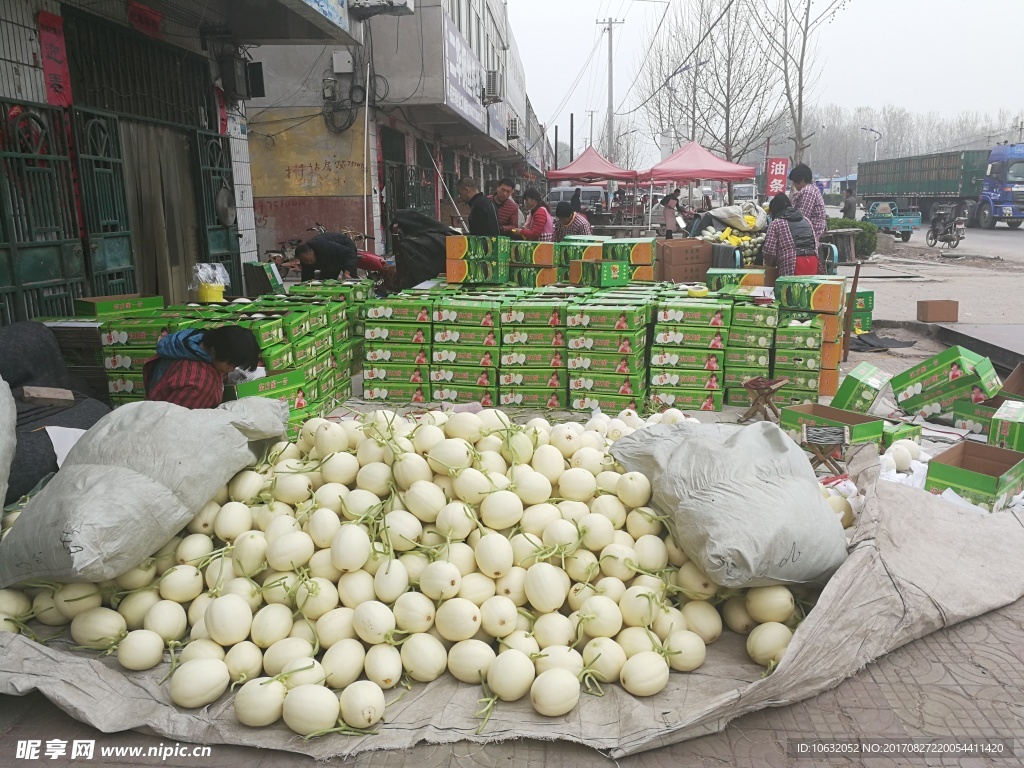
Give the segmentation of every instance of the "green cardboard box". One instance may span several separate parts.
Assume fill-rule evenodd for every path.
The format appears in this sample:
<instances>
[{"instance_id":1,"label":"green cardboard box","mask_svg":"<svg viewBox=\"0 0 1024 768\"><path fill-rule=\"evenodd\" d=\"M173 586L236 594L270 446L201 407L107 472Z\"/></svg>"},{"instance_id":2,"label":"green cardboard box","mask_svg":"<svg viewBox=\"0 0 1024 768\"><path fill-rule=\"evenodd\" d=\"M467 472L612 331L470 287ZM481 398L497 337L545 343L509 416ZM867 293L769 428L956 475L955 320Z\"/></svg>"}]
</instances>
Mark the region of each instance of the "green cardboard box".
<instances>
[{"instance_id":1,"label":"green cardboard box","mask_svg":"<svg viewBox=\"0 0 1024 768\"><path fill-rule=\"evenodd\" d=\"M763 268L757 269L712 268L707 270L705 282L710 291L718 291L726 286L741 285L758 287L764 285L765 272Z\"/></svg>"},{"instance_id":2,"label":"green cardboard box","mask_svg":"<svg viewBox=\"0 0 1024 768\"><path fill-rule=\"evenodd\" d=\"M647 376L646 372L638 374L603 374L586 372L582 373L577 372L569 377L568 384L569 393L584 392L603 393L631 397L647 389Z\"/></svg>"},{"instance_id":3,"label":"green cardboard box","mask_svg":"<svg viewBox=\"0 0 1024 768\"><path fill-rule=\"evenodd\" d=\"M569 278L569 268L550 266L510 264L510 282L516 286L528 288L538 288L553 285L560 282L566 282Z\"/></svg>"},{"instance_id":4,"label":"green cardboard box","mask_svg":"<svg viewBox=\"0 0 1024 768\"><path fill-rule=\"evenodd\" d=\"M314 349L316 354L321 354L331 350L334 346L334 337L332 329L328 328L323 328L313 332L309 335L313 338Z\"/></svg>"},{"instance_id":5,"label":"green cardboard box","mask_svg":"<svg viewBox=\"0 0 1024 768\"><path fill-rule=\"evenodd\" d=\"M554 266L555 262L555 243L549 242L517 241L511 241L511 264Z\"/></svg>"},{"instance_id":6,"label":"green cardboard box","mask_svg":"<svg viewBox=\"0 0 1024 768\"><path fill-rule=\"evenodd\" d=\"M246 397L268 397L286 400L293 404L295 396L299 390L303 390L303 399L311 399L311 393L306 391L308 383L300 370L292 370L225 387L225 399L240 399Z\"/></svg>"},{"instance_id":7,"label":"green cardboard box","mask_svg":"<svg viewBox=\"0 0 1024 768\"><path fill-rule=\"evenodd\" d=\"M349 342L345 344L332 349L336 368L345 370L350 368L354 358L354 343Z\"/></svg>"},{"instance_id":8,"label":"green cardboard box","mask_svg":"<svg viewBox=\"0 0 1024 768\"><path fill-rule=\"evenodd\" d=\"M594 331L576 328L571 328L566 331L568 349L572 351L587 351L626 354L637 354L646 347L647 333L646 328L639 331Z\"/></svg>"},{"instance_id":9,"label":"green cardboard box","mask_svg":"<svg viewBox=\"0 0 1024 768\"><path fill-rule=\"evenodd\" d=\"M447 260L445 274L447 282L452 284L481 285L503 284L509 282L511 274L510 265L507 261L499 261L492 259Z\"/></svg>"},{"instance_id":10,"label":"green cardboard box","mask_svg":"<svg viewBox=\"0 0 1024 768\"><path fill-rule=\"evenodd\" d=\"M497 328L459 325L453 325L445 323L436 325L433 331L433 341L437 344L462 344L478 346L497 347L501 344L502 335L501 330Z\"/></svg>"},{"instance_id":11,"label":"green cardboard box","mask_svg":"<svg viewBox=\"0 0 1024 768\"><path fill-rule=\"evenodd\" d=\"M658 410L669 407L685 411L721 411L724 401L724 390L716 390L690 389L670 387L652 387L650 393L650 402Z\"/></svg>"},{"instance_id":12,"label":"green cardboard box","mask_svg":"<svg viewBox=\"0 0 1024 768\"><path fill-rule=\"evenodd\" d=\"M821 366L821 350L776 349L774 353L774 369L781 368L789 370L803 369L808 370L819 370Z\"/></svg>"},{"instance_id":13,"label":"green cardboard box","mask_svg":"<svg viewBox=\"0 0 1024 768\"><path fill-rule=\"evenodd\" d=\"M502 326L514 325L559 327L564 328L566 324L567 307L564 300L538 301L517 301L502 308L501 321Z\"/></svg>"},{"instance_id":14,"label":"green cardboard box","mask_svg":"<svg viewBox=\"0 0 1024 768\"><path fill-rule=\"evenodd\" d=\"M449 383L433 384L431 388L431 397L433 401L448 404L479 403L485 407L494 407L498 401L498 387L459 386Z\"/></svg>"},{"instance_id":15,"label":"green cardboard box","mask_svg":"<svg viewBox=\"0 0 1024 768\"><path fill-rule=\"evenodd\" d=\"M425 365L400 365L389 363L368 363L364 365L363 376L364 382L372 382L376 384L388 384L392 383L407 384L425 384L429 382L430 369Z\"/></svg>"},{"instance_id":16,"label":"green cardboard box","mask_svg":"<svg viewBox=\"0 0 1024 768\"><path fill-rule=\"evenodd\" d=\"M345 344L353 338L354 333L352 324L348 323L343 323L332 327L328 329L331 334L333 346L339 346ZM359 335L362 336L362 331L358 331Z\"/></svg>"},{"instance_id":17,"label":"green cardboard box","mask_svg":"<svg viewBox=\"0 0 1024 768\"><path fill-rule=\"evenodd\" d=\"M503 372L509 367L548 368L567 368L567 359L570 353L563 349L557 348L531 347L527 345L506 347L500 351L499 364Z\"/></svg>"},{"instance_id":18,"label":"green cardboard box","mask_svg":"<svg viewBox=\"0 0 1024 768\"><path fill-rule=\"evenodd\" d=\"M693 326L680 326L657 325L654 330L653 345L669 347L684 347L692 349L701 348L715 350L724 350L728 343L729 335L728 329Z\"/></svg>"},{"instance_id":19,"label":"green cardboard box","mask_svg":"<svg viewBox=\"0 0 1024 768\"><path fill-rule=\"evenodd\" d=\"M732 305L724 302L707 302L696 300L672 300L660 302L655 317L656 325L690 325L708 327L727 327L731 324L733 309Z\"/></svg>"},{"instance_id":20,"label":"green cardboard box","mask_svg":"<svg viewBox=\"0 0 1024 768\"><path fill-rule=\"evenodd\" d=\"M836 342L842 339L845 331L845 313L841 312L835 315L787 310L779 312L779 326L787 326L794 322L802 323L816 329L821 329L823 342Z\"/></svg>"},{"instance_id":21,"label":"green cardboard box","mask_svg":"<svg viewBox=\"0 0 1024 768\"><path fill-rule=\"evenodd\" d=\"M413 404L424 403L430 400L429 382L425 382L421 384L404 382L378 382L374 381L363 385L363 399L368 401Z\"/></svg>"},{"instance_id":22,"label":"green cardboard box","mask_svg":"<svg viewBox=\"0 0 1024 768\"><path fill-rule=\"evenodd\" d=\"M652 389L669 388L712 390L720 390L725 388L726 373L722 372L708 371L697 369L669 368L650 368L650 385Z\"/></svg>"},{"instance_id":23,"label":"green cardboard box","mask_svg":"<svg viewBox=\"0 0 1024 768\"><path fill-rule=\"evenodd\" d=\"M728 353L724 351L678 347L655 347L651 349L650 364L652 368L675 368L694 369L710 371L722 371L725 367L725 358Z\"/></svg>"},{"instance_id":24,"label":"green cardboard box","mask_svg":"<svg viewBox=\"0 0 1024 768\"><path fill-rule=\"evenodd\" d=\"M385 323L368 321L364 327L363 337L366 341L377 342L387 342L391 344L426 344L430 342L431 330L429 325L406 323Z\"/></svg>"},{"instance_id":25,"label":"green cardboard box","mask_svg":"<svg viewBox=\"0 0 1024 768\"><path fill-rule=\"evenodd\" d=\"M567 241L571 242L598 243L603 243L613 239L613 236L607 235L600 235L591 234L587 235L566 235L563 240L563 242Z\"/></svg>"},{"instance_id":26,"label":"green cardboard box","mask_svg":"<svg viewBox=\"0 0 1024 768\"><path fill-rule=\"evenodd\" d=\"M274 306L285 308L292 306L305 307L316 313L311 319L311 330L315 330L318 323L322 326L331 326L338 323L344 323L348 321L348 306L345 300L324 296L282 294L262 297L256 302L269 301Z\"/></svg>"},{"instance_id":27,"label":"green cardboard box","mask_svg":"<svg viewBox=\"0 0 1024 768\"><path fill-rule=\"evenodd\" d=\"M103 351L103 367L110 372L128 372L141 373L144 365L150 359L156 356L156 348L132 347L115 347Z\"/></svg>"},{"instance_id":28,"label":"green cardboard box","mask_svg":"<svg viewBox=\"0 0 1024 768\"><path fill-rule=\"evenodd\" d=\"M467 386L480 387L495 387L498 383L498 369L494 367L471 367L435 364L430 367L429 378L432 386L448 384L459 387Z\"/></svg>"},{"instance_id":29,"label":"green cardboard box","mask_svg":"<svg viewBox=\"0 0 1024 768\"><path fill-rule=\"evenodd\" d=\"M738 347L730 347L724 353L724 359L726 371L732 367L763 368L770 365L771 357L771 352L765 349Z\"/></svg>"},{"instance_id":30,"label":"green cardboard box","mask_svg":"<svg viewBox=\"0 0 1024 768\"><path fill-rule=\"evenodd\" d=\"M122 295L77 298L74 302L74 311L76 316L94 318L101 318L114 315L126 315L139 312L164 309L164 300L162 296L135 294Z\"/></svg>"},{"instance_id":31,"label":"green cardboard box","mask_svg":"<svg viewBox=\"0 0 1024 768\"><path fill-rule=\"evenodd\" d=\"M987 437L990 433L993 418L1001 405L1007 400L1001 396L997 396L980 403L976 403L971 400L957 400L952 407L955 428L970 430L974 433Z\"/></svg>"},{"instance_id":32,"label":"green cardboard box","mask_svg":"<svg viewBox=\"0 0 1024 768\"><path fill-rule=\"evenodd\" d=\"M811 391L818 395L819 389L819 373L823 374L825 372L793 370L777 369L773 378L784 378L788 379L787 389L806 391ZM832 406L837 407L833 402Z\"/></svg>"},{"instance_id":33,"label":"green cardboard box","mask_svg":"<svg viewBox=\"0 0 1024 768\"><path fill-rule=\"evenodd\" d=\"M575 261L570 264L570 272L569 279L571 283L587 285L600 288L612 286L619 286L628 284L631 278L631 272L629 263L624 261Z\"/></svg>"},{"instance_id":34,"label":"green cardboard box","mask_svg":"<svg viewBox=\"0 0 1024 768\"><path fill-rule=\"evenodd\" d=\"M767 379L771 378L770 373L767 367L747 367L731 366L726 369L723 379L724 388L728 389L735 388L742 388L743 383L748 380L758 378L763 378Z\"/></svg>"},{"instance_id":35,"label":"green cardboard box","mask_svg":"<svg viewBox=\"0 0 1024 768\"><path fill-rule=\"evenodd\" d=\"M424 365L431 362L431 348L429 344L408 345L404 344L390 344L385 341L373 341L364 343L363 357L367 362L374 363L380 362L401 365Z\"/></svg>"},{"instance_id":36,"label":"green cardboard box","mask_svg":"<svg viewBox=\"0 0 1024 768\"><path fill-rule=\"evenodd\" d=\"M145 396L145 391L142 372L116 371L108 371L108 393L130 396Z\"/></svg>"},{"instance_id":37,"label":"green cardboard box","mask_svg":"<svg viewBox=\"0 0 1024 768\"><path fill-rule=\"evenodd\" d=\"M833 314L838 314L845 306L845 279L833 276L794 276L777 277L774 289L776 299L781 309Z\"/></svg>"},{"instance_id":38,"label":"green cardboard box","mask_svg":"<svg viewBox=\"0 0 1024 768\"><path fill-rule=\"evenodd\" d=\"M173 318L157 317L128 317L112 318L103 322L101 330L101 344L105 346L155 347L162 337L174 332L183 326L182 322Z\"/></svg>"},{"instance_id":39,"label":"green cardboard box","mask_svg":"<svg viewBox=\"0 0 1024 768\"><path fill-rule=\"evenodd\" d=\"M554 262L556 266L568 266L573 261L601 261L603 252L601 243L592 240L580 241L567 239L560 242L554 243Z\"/></svg>"},{"instance_id":40,"label":"green cardboard box","mask_svg":"<svg viewBox=\"0 0 1024 768\"><path fill-rule=\"evenodd\" d=\"M320 280L294 285L289 290L289 295L294 296L301 295L331 297L344 300L349 305L359 304L368 300L373 292L373 281L352 279L353 280Z\"/></svg>"},{"instance_id":41,"label":"green cardboard box","mask_svg":"<svg viewBox=\"0 0 1024 768\"><path fill-rule=\"evenodd\" d=\"M566 326L571 329L578 328L594 330L621 332L646 329L650 312L646 303L617 306L604 305L596 302L589 302L585 304L570 306L567 311Z\"/></svg>"},{"instance_id":42,"label":"green cardboard box","mask_svg":"<svg viewBox=\"0 0 1024 768\"><path fill-rule=\"evenodd\" d=\"M656 240L652 238L643 238L627 239L623 238L603 241L603 259L611 261L623 261L636 265L651 265L655 263L656 251Z\"/></svg>"},{"instance_id":43,"label":"green cardboard box","mask_svg":"<svg viewBox=\"0 0 1024 768\"><path fill-rule=\"evenodd\" d=\"M833 398L831 403L832 407L863 413L867 413L892 377L869 362L862 362L847 374Z\"/></svg>"},{"instance_id":44,"label":"green cardboard box","mask_svg":"<svg viewBox=\"0 0 1024 768\"><path fill-rule=\"evenodd\" d=\"M866 443L881 443L884 424L882 419L817 404L799 405L781 408L780 426L790 434L796 442L800 443L800 433L802 425L832 427L849 427L850 439L851 444Z\"/></svg>"},{"instance_id":45,"label":"green cardboard box","mask_svg":"<svg viewBox=\"0 0 1024 768\"><path fill-rule=\"evenodd\" d=\"M497 327L501 325L502 302L484 299L445 299L436 303L433 309L432 320L437 323L465 325L481 327Z\"/></svg>"},{"instance_id":46,"label":"green cardboard box","mask_svg":"<svg viewBox=\"0 0 1024 768\"><path fill-rule=\"evenodd\" d=\"M802 325L792 325L780 326L775 331L775 348L780 349L820 349L823 339L822 330Z\"/></svg>"},{"instance_id":47,"label":"green cardboard box","mask_svg":"<svg viewBox=\"0 0 1024 768\"><path fill-rule=\"evenodd\" d=\"M568 398L568 409L575 411L593 411L597 409L607 413L617 413L626 409L632 409L639 412L645 405L647 401L647 392L633 396L622 396L601 392L571 392Z\"/></svg>"},{"instance_id":48,"label":"green cardboard box","mask_svg":"<svg viewBox=\"0 0 1024 768\"><path fill-rule=\"evenodd\" d=\"M728 345L748 348L769 349L774 345L775 329L750 326L735 326L728 331Z\"/></svg>"},{"instance_id":49,"label":"green cardboard box","mask_svg":"<svg viewBox=\"0 0 1024 768\"><path fill-rule=\"evenodd\" d=\"M433 365L447 365L477 367L498 367L501 355L500 348L472 345L463 345L459 343L449 343L447 344L435 344L429 356Z\"/></svg>"},{"instance_id":50,"label":"green cardboard box","mask_svg":"<svg viewBox=\"0 0 1024 768\"><path fill-rule=\"evenodd\" d=\"M497 382L502 389L507 388L538 390L546 390L553 389L564 390L568 387L569 373L565 368L525 368L515 367L503 369L497 377Z\"/></svg>"},{"instance_id":51,"label":"green cardboard box","mask_svg":"<svg viewBox=\"0 0 1024 768\"><path fill-rule=\"evenodd\" d=\"M779 311L776 306L741 303L736 303L732 309L732 325L773 328L779 325Z\"/></svg>"},{"instance_id":52,"label":"green cardboard box","mask_svg":"<svg viewBox=\"0 0 1024 768\"><path fill-rule=\"evenodd\" d=\"M446 237L446 260L464 260L493 259L499 261L509 262L511 258L511 240L507 237L491 237L458 235Z\"/></svg>"},{"instance_id":53,"label":"green cardboard box","mask_svg":"<svg viewBox=\"0 0 1024 768\"><path fill-rule=\"evenodd\" d=\"M949 487L962 497L975 504L984 505L990 512L997 512L1006 507L1012 498L1024 488L1024 453L968 441L963 441L933 457L928 465L925 490L938 495Z\"/></svg>"},{"instance_id":54,"label":"green cardboard box","mask_svg":"<svg viewBox=\"0 0 1024 768\"><path fill-rule=\"evenodd\" d=\"M954 346L892 377L890 382L899 402L921 394L929 389L943 385L970 372L974 367L987 359L960 346ZM996 395L996 391L989 394Z\"/></svg>"},{"instance_id":55,"label":"green cardboard box","mask_svg":"<svg viewBox=\"0 0 1024 768\"><path fill-rule=\"evenodd\" d=\"M987 443L998 447L1020 452L1024 452L1024 402L1012 400L1005 400L993 416Z\"/></svg>"},{"instance_id":56,"label":"green cardboard box","mask_svg":"<svg viewBox=\"0 0 1024 768\"><path fill-rule=\"evenodd\" d=\"M567 407L568 395L564 389L535 389L516 387L501 387L499 391L499 404L504 407L518 407L540 409L563 409Z\"/></svg>"},{"instance_id":57,"label":"green cardboard box","mask_svg":"<svg viewBox=\"0 0 1024 768\"><path fill-rule=\"evenodd\" d=\"M952 404L959 400L971 400L975 402L983 402L999 391L1001 382L988 359L976 366L972 374L961 376L940 386L930 388L919 395L903 399L899 406L908 413L917 413L927 418L938 415L952 415Z\"/></svg>"},{"instance_id":58,"label":"green cardboard box","mask_svg":"<svg viewBox=\"0 0 1024 768\"><path fill-rule=\"evenodd\" d=\"M887 421L883 428L883 448L888 449L892 444L898 440L911 440L915 442L920 443L923 432L923 429L921 425L910 424L902 422L891 422Z\"/></svg>"},{"instance_id":59,"label":"green cardboard box","mask_svg":"<svg viewBox=\"0 0 1024 768\"><path fill-rule=\"evenodd\" d=\"M430 297L405 297L402 293L385 299L371 299L364 303L360 309L360 315L364 320L372 323L383 322L399 322L429 325L432 319L431 312L434 303Z\"/></svg>"},{"instance_id":60,"label":"green cardboard box","mask_svg":"<svg viewBox=\"0 0 1024 768\"><path fill-rule=\"evenodd\" d=\"M607 374L634 374L643 372L646 368L643 354L620 354L594 353L587 350L577 350L570 353L568 359L568 369L573 372L580 371Z\"/></svg>"},{"instance_id":61,"label":"green cardboard box","mask_svg":"<svg viewBox=\"0 0 1024 768\"><path fill-rule=\"evenodd\" d=\"M261 350L264 366L268 372L279 372L291 368L295 365L293 347L289 342L285 342L278 344L269 346Z\"/></svg>"},{"instance_id":62,"label":"green cardboard box","mask_svg":"<svg viewBox=\"0 0 1024 768\"><path fill-rule=\"evenodd\" d=\"M292 343L293 360L296 365L300 365L316 356L315 341L312 336L307 336L297 340L296 342Z\"/></svg>"},{"instance_id":63,"label":"green cardboard box","mask_svg":"<svg viewBox=\"0 0 1024 768\"><path fill-rule=\"evenodd\" d=\"M280 300L276 297L262 297L255 302L255 311L269 311L281 313L296 312L305 315L306 332L315 332L327 327L329 323L328 319L329 313L327 305L293 300Z\"/></svg>"},{"instance_id":64,"label":"green cardboard box","mask_svg":"<svg viewBox=\"0 0 1024 768\"><path fill-rule=\"evenodd\" d=\"M504 329L500 337L502 349L513 346L567 347L568 332L564 329L539 326L520 326Z\"/></svg>"},{"instance_id":65,"label":"green cardboard box","mask_svg":"<svg viewBox=\"0 0 1024 768\"><path fill-rule=\"evenodd\" d=\"M853 329L858 332L866 333L872 331L873 325L872 316L870 312L853 312Z\"/></svg>"},{"instance_id":66,"label":"green cardboard box","mask_svg":"<svg viewBox=\"0 0 1024 768\"><path fill-rule=\"evenodd\" d=\"M253 332L261 346L275 344L286 341L282 317L269 315L263 318L252 318L247 315L241 315L234 321L237 325L248 328ZM226 322L219 322L218 325L224 325Z\"/></svg>"},{"instance_id":67,"label":"green cardboard box","mask_svg":"<svg viewBox=\"0 0 1024 768\"><path fill-rule=\"evenodd\" d=\"M347 378L345 379L336 380L336 388L334 392L335 399L342 402L352 397L352 384L351 379Z\"/></svg>"},{"instance_id":68,"label":"green cardboard box","mask_svg":"<svg viewBox=\"0 0 1024 768\"><path fill-rule=\"evenodd\" d=\"M818 396L816 392L805 390L798 390L783 388L776 392L773 401L779 407L812 404L818 403ZM739 388L730 388L726 390L726 403L731 406L748 407L752 404L751 396L747 389Z\"/></svg>"},{"instance_id":69,"label":"green cardboard box","mask_svg":"<svg viewBox=\"0 0 1024 768\"><path fill-rule=\"evenodd\" d=\"M869 314L873 311L875 304L875 296L874 291L858 291L855 295L854 312L868 312Z\"/></svg>"}]
</instances>

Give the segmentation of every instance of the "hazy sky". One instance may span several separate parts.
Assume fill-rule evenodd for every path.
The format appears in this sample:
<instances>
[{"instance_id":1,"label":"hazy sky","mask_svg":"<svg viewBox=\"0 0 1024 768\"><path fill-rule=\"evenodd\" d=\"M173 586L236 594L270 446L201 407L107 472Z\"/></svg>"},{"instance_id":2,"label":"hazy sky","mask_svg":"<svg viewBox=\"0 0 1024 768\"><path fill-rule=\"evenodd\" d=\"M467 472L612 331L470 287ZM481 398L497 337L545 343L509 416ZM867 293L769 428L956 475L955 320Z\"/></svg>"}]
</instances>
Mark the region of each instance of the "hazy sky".
<instances>
[{"instance_id":1,"label":"hazy sky","mask_svg":"<svg viewBox=\"0 0 1024 768\"><path fill-rule=\"evenodd\" d=\"M1013 84L1013 73L1021 73L1021 35L1024 30L1024 0L848 0L847 8L819 32L817 40L820 75L814 99L849 107L899 104L911 110L952 115L964 110L995 113L1001 108L1024 113L1024 88ZM649 0L507 0L509 18L526 69L528 93L542 123L550 122L601 33L596 21L610 16L626 22L615 27L615 104L621 103L650 44L652 28L665 11L665 4ZM568 140L570 111L575 113L576 147L585 145L589 134L588 108L599 110L594 117L595 143L602 130L607 101L607 41L603 39L588 70L556 120L560 140ZM648 160L660 159L652 144ZM668 0L678 4L689 0Z\"/></svg>"}]
</instances>

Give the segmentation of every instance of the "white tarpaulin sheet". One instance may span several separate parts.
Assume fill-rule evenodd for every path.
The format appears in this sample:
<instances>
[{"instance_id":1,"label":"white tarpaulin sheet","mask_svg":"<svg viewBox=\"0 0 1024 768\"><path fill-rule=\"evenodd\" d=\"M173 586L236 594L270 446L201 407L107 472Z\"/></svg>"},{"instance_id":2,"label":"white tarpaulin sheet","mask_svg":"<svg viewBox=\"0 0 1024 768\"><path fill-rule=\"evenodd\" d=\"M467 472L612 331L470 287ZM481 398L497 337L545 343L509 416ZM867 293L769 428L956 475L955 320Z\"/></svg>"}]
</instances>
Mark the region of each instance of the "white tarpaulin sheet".
<instances>
[{"instance_id":1,"label":"white tarpaulin sheet","mask_svg":"<svg viewBox=\"0 0 1024 768\"><path fill-rule=\"evenodd\" d=\"M333 735L305 742L280 723L269 728L249 729L234 720L230 693L203 711L180 711L170 705L166 689L156 685L166 668L126 675L111 658L101 659L36 644L21 636L0 635L0 694L24 694L36 688L69 714L105 732L138 729L180 741L202 744L231 743L299 752L321 758L370 750L406 748L418 743L479 742L520 738L579 741L616 758L722 730L730 720L752 711L802 700L835 686L877 657L936 630L1011 603L1024 595L1024 527L1016 516L1006 513L982 516L960 510L920 490L883 482L876 485L877 459L868 448L850 465L858 486L868 494L847 560L830 580L814 610L799 627L777 671L766 679L745 654L743 638L728 632L709 648L705 665L692 674L673 673L667 688L657 696L635 700L616 686L606 685L603 699L584 695L578 707L564 717L548 719L534 714L528 701L499 703L482 735L476 736L479 688L445 677L429 685L417 685L388 708L387 721L374 736ZM403 692L399 689L386 693L389 701Z\"/></svg>"}]
</instances>

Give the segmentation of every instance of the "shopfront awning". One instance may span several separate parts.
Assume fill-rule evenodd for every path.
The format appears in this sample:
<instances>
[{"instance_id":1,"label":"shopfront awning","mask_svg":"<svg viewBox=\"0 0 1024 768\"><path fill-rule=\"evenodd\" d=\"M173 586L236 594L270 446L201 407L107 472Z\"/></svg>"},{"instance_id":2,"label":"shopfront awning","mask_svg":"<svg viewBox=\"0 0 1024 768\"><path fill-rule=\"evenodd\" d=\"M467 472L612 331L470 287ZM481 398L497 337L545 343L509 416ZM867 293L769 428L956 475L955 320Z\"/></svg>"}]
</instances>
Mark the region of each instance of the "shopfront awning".
<instances>
[{"instance_id":1,"label":"shopfront awning","mask_svg":"<svg viewBox=\"0 0 1024 768\"><path fill-rule=\"evenodd\" d=\"M667 158L639 176L640 182L661 181L673 181L678 182L702 180L739 181L755 178L757 170L753 167L735 164L727 161L715 155L694 141L685 145Z\"/></svg>"}]
</instances>

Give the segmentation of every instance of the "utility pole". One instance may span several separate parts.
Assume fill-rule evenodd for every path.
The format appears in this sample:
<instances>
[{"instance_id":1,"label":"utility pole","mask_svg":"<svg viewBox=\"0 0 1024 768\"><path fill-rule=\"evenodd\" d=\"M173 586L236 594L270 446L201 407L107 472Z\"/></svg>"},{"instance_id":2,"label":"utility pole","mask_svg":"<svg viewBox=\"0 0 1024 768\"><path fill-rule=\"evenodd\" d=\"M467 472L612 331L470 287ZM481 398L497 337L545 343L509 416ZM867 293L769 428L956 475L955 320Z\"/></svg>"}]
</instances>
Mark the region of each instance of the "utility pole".
<instances>
[{"instance_id":1,"label":"utility pole","mask_svg":"<svg viewBox=\"0 0 1024 768\"><path fill-rule=\"evenodd\" d=\"M554 146L554 167L556 170L559 168L558 157L559 153L558 144L558 127L556 124L555 128L554 139L555 137Z\"/></svg>"},{"instance_id":2,"label":"utility pole","mask_svg":"<svg viewBox=\"0 0 1024 768\"><path fill-rule=\"evenodd\" d=\"M589 137L588 146L592 146L593 142L593 125L594 115L598 110L586 110L589 115L590 121Z\"/></svg>"},{"instance_id":3,"label":"utility pole","mask_svg":"<svg viewBox=\"0 0 1024 768\"><path fill-rule=\"evenodd\" d=\"M570 113L570 126L569 149L569 162L571 162L575 159L574 150L574 113Z\"/></svg>"},{"instance_id":4,"label":"utility pole","mask_svg":"<svg viewBox=\"0 0 1024 768\"><path fill-rule=\"evenodd\" d=\"M607 143L606 154L608 160L614 162L614 81L613 74L614 70L613 51L613 33L614 25L625 23L609 18L604 21L597 23L606 27L608 38L608 96L606 138Z\"/></svg>"}]
</instances>

